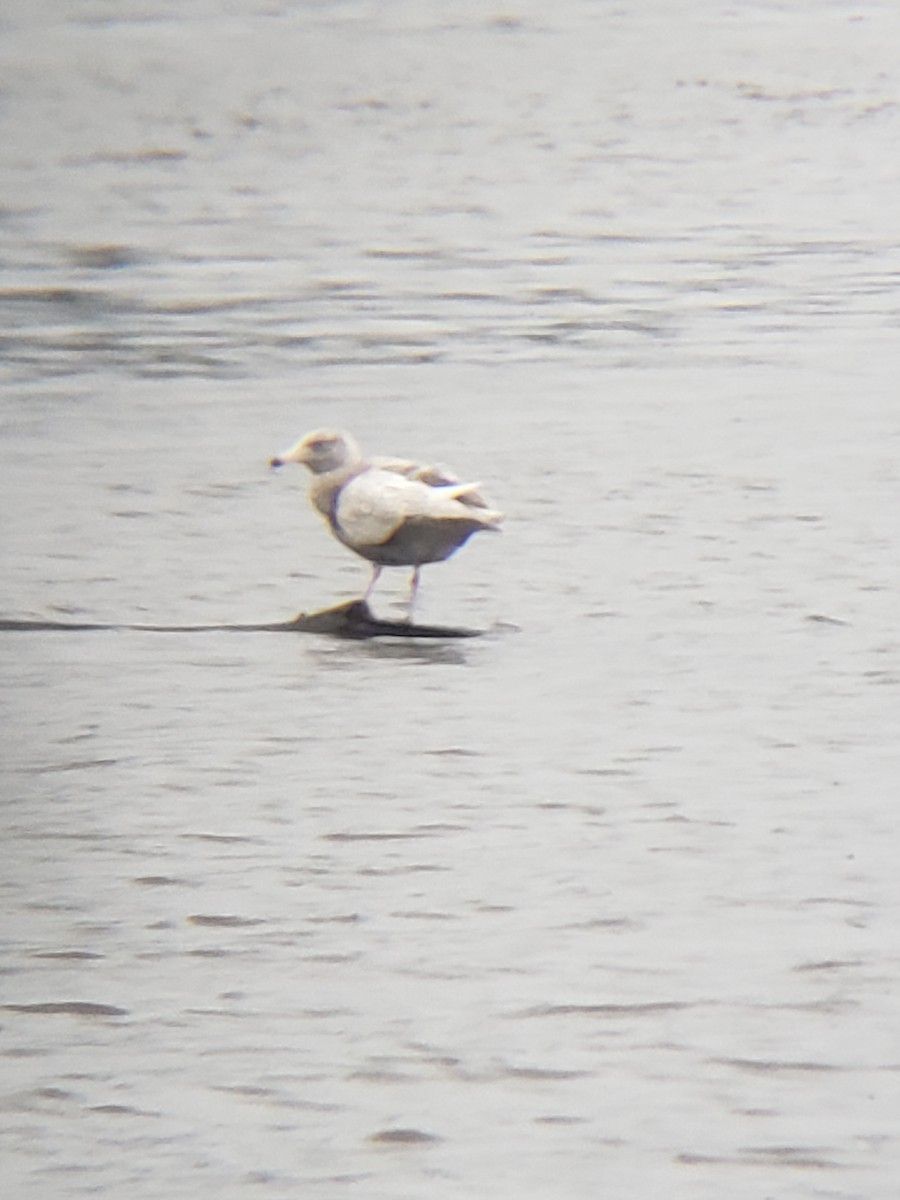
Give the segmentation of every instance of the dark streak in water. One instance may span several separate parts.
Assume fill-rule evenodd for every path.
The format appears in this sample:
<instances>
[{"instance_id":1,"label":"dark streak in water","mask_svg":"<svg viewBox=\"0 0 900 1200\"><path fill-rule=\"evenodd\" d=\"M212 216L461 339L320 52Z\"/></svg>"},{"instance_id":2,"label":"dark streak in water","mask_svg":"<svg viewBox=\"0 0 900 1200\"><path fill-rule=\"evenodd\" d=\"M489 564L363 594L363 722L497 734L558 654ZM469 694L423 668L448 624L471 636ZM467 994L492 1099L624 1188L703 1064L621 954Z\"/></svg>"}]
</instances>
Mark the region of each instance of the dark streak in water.
<instances>
[{"instance_id":1,"label":"dark streak in water","mask_svg":"<svg viewBox=\"0 0 900 1200\"><path fill-rule=\"evenodd\" d=\"M842 1067L826 1063L803 1061L772 1061L722 1057L709 1060L717 1064L727 1066L757 1074L766 1074L782 1072L797 1072L808 1073L841 1071Z\"/></svg>"},{"instance_id":2,"label":"dark streak in water","mask_svg":"<svg viewBox=\"0 0 900 1200\"><path fill-rule=\"evenodd\" d=\"M432 832L428 828L409 832L339 832L322 835L322 840L339 842L412 840L432 836Z\"/></svg>"},{"instance_id":3,"label":"dark streak in water","mask_svg":"<svg viewBox=\"0 0 900 1200\"><path fill-rule=\"evenodd\" d=\"M158 1117L160 1114L138 1109L132 1106L116 1104L101 1104L89 1106L88 1111L101 1114L115 1116Z\"/></svg>"},{"instance_id":4,"label":"dark streak in water","mask_svg":"<svg viewBox=\"0 0 900 1200\"><path fill-rule=\"evenodd\" d=\"M44 765L28 769L28 774L39 775L72 771L89 770L99 767L116 765L119 760L114 758L99 758L84 760L75 760L58 764Z\"/></svg>"},{"instance_id":5,"label":"dark streak in water","mask_svg":"<svg viewBox=\"0 0 900 1200\"><path fill-rule=\"evenodd\" d=\"M688 1153L678 1154L676 1161L686 1165L747 1165L748 1163L774 1165L799 1168L834 1169L838 1164L798 1148L784 1147L777 1147L770 1150L763 1148L750 1148L742 1156L719 1156Z\"/></svg>"},{"instance_id":6,"label":"dark streak in water","mask_svg":"<svg viewBox=\"0 0 900 1200\"><path fill-rule=\"evenodd\" d=\"M136 884L147 886L192 886L185 881L177 878L159 875L146 876L136 877L131 881Z\"/></svg>"},{"instance_id":7,"label":"dark streak in water","mask_svg":"<svg viewBox=\"0 0 900 1200\"><path fill-rule=\"evenodd\" d=\"M187 917L188 923L200 926L211 927L244 927L265 924L264 918L246 918L233 915L194 914Z\"/></svg>"},{"instance_id":8,"label":"dark streak in water","mask_svg":"<svg viewBox=\"0 0 900 1200\"><path fill-rule=\"evenodd\" d=\"M667 1012L680 1011L692 1007L688 1002L667 1001L654 1002L629 1004L576 1004L542 1005L528 1010L519 1015L530 1017L559 1016L580 1016L625 1017L651 1015Z\"/></svg>"},{"instance_id":9,"label":"dark streak in water","mask_svg":"<svg viewBox=\"0 0 900 1200\"><path fill-rule=\"evenodd\" d=\"M216 843L231 844L260 844L260 839L237 834L197 833L188 832L180 834L182 838Z\"/></svg>"},{"instance_id":10,"label":"dark streak in water","mask_svg":"<svg viewBox=\"0 0 900 1200\"><path fill-rule=\"evenodd\" d=\"M419 1130L404 1128L395 1128L380 1131L371 1135L369 1141L377 1144L398 1145L422 1145L436 1142L441 1140L434 1135Z\"/></svg>"},{"instance_id":11,"label":"dark streak in water","mask_svg":"<svg viewBox=\"0 0 900 1200\"><path fill-rule=\"evenodd\" d=\"M114 1017L127 1015L129 1010L111 1005L98 1003L79 1001L65 1001L63 1002L49 1002L25 1004L5 1004L1 1006L3 1010L25 1014Z\"/></svg>"},{"instance_id":12,"label":"dark streak in water","mask_svg":"<svg viewBox=\"0 0 900 1200\"><path fill-rule=\"evenodd\" d=\"M581 1078L589 1077L593 1072L582 1070L571 1070L547 1068L532 1068L528 1067L514 1068L510 1067L505 1070L504 1074L510 1078L531 1081L564 1081Z\"/></svg>"},{"instance_id":13,"label":"dark streak in water","mask_svg":"<svg viewBox=\"0 0 900 1200\"><path fill-rule=\"evenodd\" d=\"M61 950L59 951L46 951L33 954L32 957L40 959L44 959L68 961L81 961L98 960L104 957L102 954L93 952L76 950Z\"/></svg>"}]
</instances>

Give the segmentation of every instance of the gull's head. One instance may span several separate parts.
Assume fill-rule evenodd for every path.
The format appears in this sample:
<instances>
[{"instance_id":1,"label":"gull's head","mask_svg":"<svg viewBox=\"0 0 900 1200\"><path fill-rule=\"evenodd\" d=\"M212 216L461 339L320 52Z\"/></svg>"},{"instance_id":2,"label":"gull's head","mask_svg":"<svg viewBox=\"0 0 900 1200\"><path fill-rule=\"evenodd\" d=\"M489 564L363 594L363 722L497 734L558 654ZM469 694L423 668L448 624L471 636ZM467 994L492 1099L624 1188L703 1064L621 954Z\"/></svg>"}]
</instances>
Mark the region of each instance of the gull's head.
<instances>
[{"instance_id":1,"label":"gull's head","mask_svg":"<svg viewBox=\"0 0 900 1200\"><path fill-rule=\"evenodd\" d=\"M272 458L269 465L276 468L290 462L300 463L308 467L313 474L324 474L343 469L361 460L360 450L353 438L348 433L332 430L316 430L306 435L287 451Z\"/></svg>"}]
</instances>

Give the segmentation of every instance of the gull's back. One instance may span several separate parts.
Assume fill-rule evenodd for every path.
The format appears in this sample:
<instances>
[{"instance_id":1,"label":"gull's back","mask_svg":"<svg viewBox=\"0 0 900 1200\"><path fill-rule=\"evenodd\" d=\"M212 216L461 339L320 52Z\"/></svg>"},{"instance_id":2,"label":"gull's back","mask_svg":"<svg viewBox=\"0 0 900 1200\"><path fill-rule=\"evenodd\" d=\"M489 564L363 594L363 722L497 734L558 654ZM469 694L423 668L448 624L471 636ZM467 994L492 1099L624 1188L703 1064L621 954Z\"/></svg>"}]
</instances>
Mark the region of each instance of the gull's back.
<instances>
[{"instance_id":1,"label":"gull's back","mask_svg":"<svg viewBox=\"0 0 900 1200\"><path fill-rule=\"evenodd\" d=\"M397 463L412 470L397 470L393 459L388 467L372 466L349 479L336 496L331 517L332 530L339 539L360 555L382 565L416 566L445 559L463 544L475 531L497 528L501 515L487 509L482 498L470 488L455 481L434 485L414 476L416 464Z\"/></svg>"}]
</instances>

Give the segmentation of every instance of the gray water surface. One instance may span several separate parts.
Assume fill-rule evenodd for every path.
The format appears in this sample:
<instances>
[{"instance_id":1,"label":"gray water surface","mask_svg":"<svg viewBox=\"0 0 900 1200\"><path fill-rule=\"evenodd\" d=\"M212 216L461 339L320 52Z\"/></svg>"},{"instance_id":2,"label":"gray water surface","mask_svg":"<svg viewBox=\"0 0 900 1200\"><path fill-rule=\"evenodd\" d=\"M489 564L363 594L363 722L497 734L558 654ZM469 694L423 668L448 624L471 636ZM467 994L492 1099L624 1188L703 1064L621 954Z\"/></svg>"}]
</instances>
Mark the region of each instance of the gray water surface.
<instances>
[{"instance_id":1,"label":"gray water surface","mask_svg":"<svg viewBox=\"0 0 900 1200\"><path fill-rule=\"evenodd\" d=\"M588 3L282 3L9 3L1 19L2 618L110 627L0 632L3 678L2 1069L3 1194L43 1200L106 1194L144 1200L247 1197L563 1200L664 1196L681 1200L893 1200L900 1177L900 875L897 870L900 256L900 10L885 2ZM354 642L229 630L161 633L112 625L241 625L279 620L360 594L368 567L337 544L305 502L302 472L267 473L268 456L320 424L350 428L372 452L437 458L478 481L508 521L423 575L421 620L485 630L473 642ZM386 571L374 607L397 616L406 579Z\"/></svg>"}]
</instances>

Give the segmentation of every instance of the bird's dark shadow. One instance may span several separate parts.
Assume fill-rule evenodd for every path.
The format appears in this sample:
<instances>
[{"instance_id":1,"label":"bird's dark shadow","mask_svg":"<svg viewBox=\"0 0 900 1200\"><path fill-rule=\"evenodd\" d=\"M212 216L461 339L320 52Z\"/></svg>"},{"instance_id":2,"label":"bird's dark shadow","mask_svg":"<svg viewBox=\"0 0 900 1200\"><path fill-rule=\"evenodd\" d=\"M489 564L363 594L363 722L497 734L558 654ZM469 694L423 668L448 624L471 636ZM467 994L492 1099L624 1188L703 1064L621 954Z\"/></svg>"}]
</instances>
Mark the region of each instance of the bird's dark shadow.
<instances>
[{"instance_id":1,"label":"bird's dark shadow","mask_svg":"<svg viewBox=\"0 0 900 1200\"><path fill-rule=\"evenodd\" d=\"M377 617L364 600L354 600L308 614L301 613L282 625L284 632L300 632L323 633L347 639L395 638L404 639L461 639L479 636L480 631L458 627L439 626L419 624L409 621L390 620Z\"/></svg>"},{"instance_id":2,"label":"bird's dark shadow","mask_svg":"<svg viewBox=\"0 0 900 1200\"><path fill-rule=\"evenodd\" d=\"M354 600L310 613L299 613L288 621L251 624L173 625L84 623L34 619L30 620L0 619L0 632L78 632L108 630L124 630L158 633L231 632L309 633L330 636L346 640L396 639L455 640L480 636L481 631L457 627L422 625L407 621L384 620L374 615L365 600Z\"/></svg>"}]
</instances>

